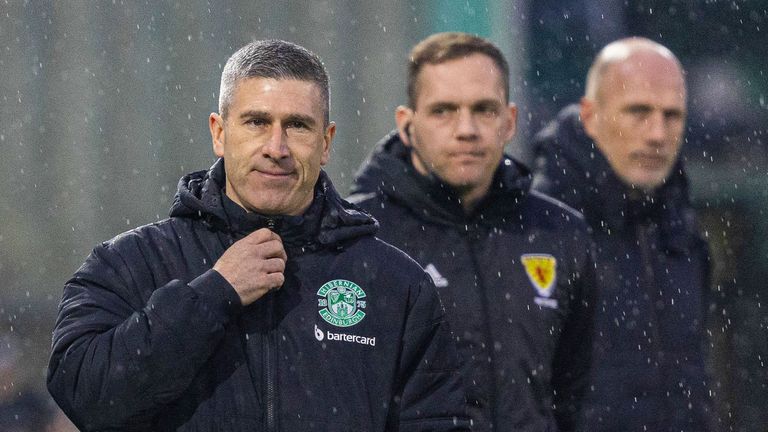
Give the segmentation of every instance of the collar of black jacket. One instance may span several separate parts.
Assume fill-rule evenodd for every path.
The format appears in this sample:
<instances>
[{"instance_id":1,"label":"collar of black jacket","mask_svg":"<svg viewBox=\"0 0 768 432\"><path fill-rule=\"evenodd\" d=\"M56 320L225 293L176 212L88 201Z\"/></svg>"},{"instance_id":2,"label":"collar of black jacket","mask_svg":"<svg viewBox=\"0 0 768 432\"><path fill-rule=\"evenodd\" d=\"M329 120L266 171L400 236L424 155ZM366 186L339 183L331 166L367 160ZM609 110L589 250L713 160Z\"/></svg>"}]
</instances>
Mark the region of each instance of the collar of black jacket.
<instances>
[{"instance_id":1,"label":"collar of black jacket","mask_svg":"<svg viewBox=\"0 0 768 432\"><path fill-rule=\"evenodd\" d=\"M416 171L411 162L410 149L404 145L396 131L392 131L379 142L370 157L365 161L356 175L351 194L377 193L412 209L417 216L443 224L490 223L499 218L508 217L519 204L522 198L530 189L530 174L524 166L505 155L495 171L491 188L488 193L478 204L471 214L466 214L457 195L453 189L434 175L424 176Z\"/></svg>"},{"instance_id":2,"label":"collar of black jacket","mask_svg":"<svg viewBox=\"0 0 768 432\"><path fill-rule=\"evenodd\" d=\"M225 179L224 160L220 159L207 171L198 171L182 177L171 211L171 217L190 217L199 219L211 228L227 232L236 240L260 228L268 227L280 235L286 247L314 249L326 245L340 245L346 241L360 236L374 234L378 227L376 221L356 207L340 198L326 173L322 170L315 189L313 202L305 213L299 216L269 216L248 212L226 196L224 192Z\"/></svg>"},{"instance_id":3,"label":"collar of black jacket","mask_svg":"<svg viewBox=\"0 0 768 432\"><path fill-rule=\"evenodd\" d=\"M570 105L562 110L556 119L537 135L534 141L534 151L538 158L548 159L550 163L561 163L560 167L568 166L568 173L561 169L556 171L560 178L549 180L561 183L563 194L555 197L583 212L592 228L616 231L633 230L638 224L653 223L659 226L666 249L670 251L687 251L698 237L694 213L689 201L688 184L682 160L678 159L670 176L664 184L652 193L647 193L624 184L614 173L606 159L586 133L580 121L578 105ZM581 202L569 202L570 189L580 190Z\"/></svg>"},{"instance_id":4,"label":"collar of black jacket","mask_svg":"<svg viewBox=\"0 0 768 432\"><path fill-rule=\"evenodd\" d=\"M229 228L235 240L242 238L255 231L262 228L267 228L279 234L284 244L288 247L313 247L316 243L314 233L319 231L321 217L324 212L325 197L321 188L316 188L314 198L310 206L304 214L297 216L268 216L247 211L228 197L225 192L221 194L222 206L226 214Z\"/></svg>"}]
</instances>

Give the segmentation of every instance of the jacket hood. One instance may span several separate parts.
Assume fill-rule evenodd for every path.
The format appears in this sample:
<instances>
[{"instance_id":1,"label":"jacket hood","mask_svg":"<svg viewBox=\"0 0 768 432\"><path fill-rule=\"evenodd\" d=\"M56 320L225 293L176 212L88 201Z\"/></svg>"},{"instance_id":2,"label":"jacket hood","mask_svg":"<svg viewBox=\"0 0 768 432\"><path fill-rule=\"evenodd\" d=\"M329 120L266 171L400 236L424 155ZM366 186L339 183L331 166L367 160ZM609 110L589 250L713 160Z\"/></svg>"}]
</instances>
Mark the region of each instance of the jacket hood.
<instances>
[{"instance_id":1,"label":"jacket hood","mask_svg":"<svg viewBox=\"0 0 768 432\"><path fill-rule=\"evenodd\" d=\"M279 234L287 246L316 247L320 245L336 245L361 236L374 234L378 228L378 222L354 205L345 201L339 196L326 173L321 171L315 189L314 199L308 210L301 216L267 216L248 212L228 198L224 192L225 179L224 160L219 158L208 171L198 171L183 176L178 183L178 189L171 207L170 216L200 219L212 229L226 232L238 239L259 228L268 227Z\"/></svg>"},{"instance_id":2,"label":"jacket hood","mask_svg":"<svg viewBox=\"0 0 768 432\"><path fill-rule=\"evenodd\" d=\"M676 161L670 177L652 194L646 194L623 183L614 173L607 160L584 130L580 118L578 105L574 104L563 109L553 121L534 138L534 151L539 166L545 161L570 168L568 173L562 169L549 171L548 175L560 176L547 180L557 181L564 185L571 185L582 193L577 203L565 201L584 213L591 226L603 226L615 230L620 230L643 218L657 221L668 235L683 233L690 234L696 230L694 214L690 203L688 181L681 157ZM671 246L685 249L685 240L672 236L667 239Z\"/></svg>"},{"instance_id":3,"label":"jacket hood","mask_svg":"<svg viewBox=\"0 0 768 432\"><path fill-rule=\"evenodd\" d=\"M471 215L465 215L461 201L452 188L434 175L423 176L414 169L410 159L410 148L405 147L396 130L386 135L376 146L369 158L363 164L355 177L351 194L379 194L408 207L425 219L448 224L465 223L469 220L484 220L507 216L529 191L531 180L528 170L521 164L505 155L496 170L490 191L480 202Z\"/></svg>"}]
</instances>

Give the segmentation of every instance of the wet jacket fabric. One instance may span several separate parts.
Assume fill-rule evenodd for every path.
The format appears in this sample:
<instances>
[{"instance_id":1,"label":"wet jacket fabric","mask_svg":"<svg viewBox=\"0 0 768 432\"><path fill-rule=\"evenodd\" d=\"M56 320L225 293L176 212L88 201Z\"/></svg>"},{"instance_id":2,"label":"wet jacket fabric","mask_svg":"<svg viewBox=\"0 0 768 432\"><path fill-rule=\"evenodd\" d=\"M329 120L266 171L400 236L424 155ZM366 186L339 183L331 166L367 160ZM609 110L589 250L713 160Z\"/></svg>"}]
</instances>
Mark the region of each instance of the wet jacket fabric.
<instances>
[{"instance_id":1,"label":"wet jacket fabric","mask_svg":"<svg viewBox=\"0 0 768 432\"><path fill-rule=\"evenodd\" d=\"M711 431L711 405L708 394L708 375L706 370L705 331L706 300L709 287L709 261L707 244L698 233L694 212L689 203L688 187L682 164L678 162L666 183L652 197L625 186L612 171L607 161L584 131L579 119L578 106L574 105L563 110L556 119L536 137L534 153L537 157L533 187L553 196L582 211L593 233L597 249L598 296L593 337L593 365L579 430L591 431Z\"/></svg>"},{"instance_id":2,"label":"wet jacket fabric","mask_svg":"<svg viewBox=\"0 0 768 432\"><path fill-rule=\"evenodd\" d=\"M338 197L325 173L321 173L311 207L303 216L269 218L246 212L223 195L224 171L221 159L208 172L200 171L182 178L169 218L128 232L96 247L65 287L54 332L48 379L49 390L66 414L84 431L441 431L468 430L464 393L457 369L457 356L437 293L428 275L408 256L374 237L375 221ZM261 227L270 227L282 237L288 257L284 285L244 308L231 285L211 267L232 242Z\"/></svg>"},{"instance_id":3,"label":"wet jacket fabric","mask_svg":"<svg viewBox=\"0 0 768 432\"><path fill-rule=\"evenodd\" d=\"M591 251L586 227L578 213L556 201L529 189L530 178L523 167L505 156L495 174L492 189L472 214L467 216L450 188L436 179L421 176L412 168L409 151L394 132L383 139L356 178L350 199L372 214L381 224L380 237L403 250L415 259L431 274L441 296L463 360L463 372L477 420L476 430L519 431L546 431L569 430L588 367L589 291L591 287Z\"/></svg>"}]
</instances>

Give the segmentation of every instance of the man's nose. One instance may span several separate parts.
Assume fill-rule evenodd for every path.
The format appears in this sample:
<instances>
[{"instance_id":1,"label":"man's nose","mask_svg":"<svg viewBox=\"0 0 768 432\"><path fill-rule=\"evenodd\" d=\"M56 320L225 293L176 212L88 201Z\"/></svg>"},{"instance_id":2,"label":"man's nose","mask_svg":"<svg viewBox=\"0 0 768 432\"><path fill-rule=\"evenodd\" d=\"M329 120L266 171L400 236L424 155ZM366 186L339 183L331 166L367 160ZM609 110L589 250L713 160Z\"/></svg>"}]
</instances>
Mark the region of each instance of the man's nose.
<instances>
[{"instance_id":1,"label":"man's nose","mask_svg":"<svg viewBox=\"0 0 768 432\"><path fill-rule=\"evenodd\" d=\"M280 124L276 124L271 128L271 132L263 148L264 156L274 159L282 159L289 156L289 152L287 142L287 134L284 128Z\"/></svg>"},{"instance_id":2,"label":"man's nose","mask_svg":"<svg viewBox=\"0 0 768 432\"><path fill-rule=\"evenodd\" d=\"M657 145L663 145L667 136L667 127L663 112L659 112L651 114L647 120L647 135L648 141Z\"/></svg>"},{"instance_id":3,"label":"man's nose","mask_svg":"<svg viewBox=\"0 0 768 432\"><path fill-rule=\"evenodd\" d=\"M473 139L477 137L477 127L476 120L470 110L459 109L457 113L457 122L455 126L455 134L458 139Z\"/></svg>"}]
</instances>

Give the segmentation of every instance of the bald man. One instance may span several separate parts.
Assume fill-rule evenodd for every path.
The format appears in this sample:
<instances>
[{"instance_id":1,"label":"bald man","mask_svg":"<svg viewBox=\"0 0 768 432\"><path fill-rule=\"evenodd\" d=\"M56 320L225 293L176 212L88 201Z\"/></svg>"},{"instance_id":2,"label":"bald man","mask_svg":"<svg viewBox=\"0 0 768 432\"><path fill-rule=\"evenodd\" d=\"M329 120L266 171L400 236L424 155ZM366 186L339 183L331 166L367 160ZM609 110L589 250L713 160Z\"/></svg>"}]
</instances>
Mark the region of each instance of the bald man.
<instances>
[{"instance_id":1,"label":"bald man","mask_svg":"<svg viewBox=\"0 0 768 432\"><path fill-rule=\"evenodd\" d=\"M597 266L598 288L589 389L579 417L581 431L708 431L713 429L708 376L705 369L706 347L704 322L709 281L708 246L698 232L694 212L689 202L688 184L679 155L685 129L686 111L686 89L683 69L677 57L665 47L645 38L628 38L611 43L600 52L589 70L585 94L580 104L567 107L534 140L535 167L534 188L555 197L583 212L592 230L598 249Z\"/></svg>"}]
</instances>

